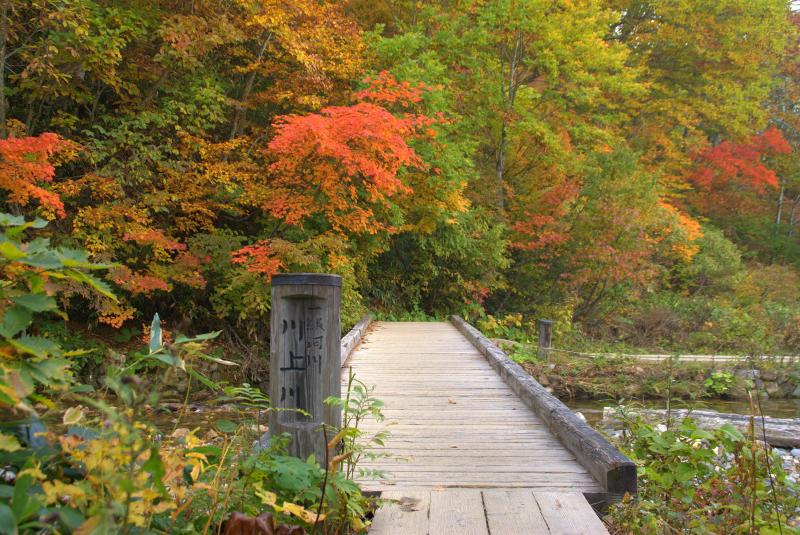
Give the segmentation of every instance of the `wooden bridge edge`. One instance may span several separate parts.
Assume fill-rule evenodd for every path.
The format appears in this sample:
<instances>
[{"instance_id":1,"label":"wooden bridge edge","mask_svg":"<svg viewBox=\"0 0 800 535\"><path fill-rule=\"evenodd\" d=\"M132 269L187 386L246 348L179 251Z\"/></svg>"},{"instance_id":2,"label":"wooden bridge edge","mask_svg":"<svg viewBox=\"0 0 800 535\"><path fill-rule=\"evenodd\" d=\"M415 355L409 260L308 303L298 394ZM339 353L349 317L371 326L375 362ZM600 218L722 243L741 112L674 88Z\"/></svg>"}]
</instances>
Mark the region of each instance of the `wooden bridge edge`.
<instances>
[{"instance_id":1,"label":"wooden bridge edge","mask_svg":"<svg viewBox=\"0 0 800 535\"><path fill-rule=\"evenodd\" d=\"M359 322L346 334L341 339L341 358L342 368L347 367L349 359L352 354L361 341L373 321L373 317L369 314L365 314Z\"/></svg>"},{"instance_id":2,"label":"wooden bridge edge","mask_svg":"<svg viewBox=\"0 0 800 535\"><path fill-rule=\"evenodd\" d=\"M610 443L603 436L573 413L570 409L548 391L534 379L520 366L509 358L507 354L488 339L482 333L459 316L453 315L450 320L454 325L487 359L490 364L526 405L545 421L551 431L590 473L606 491L605 502L608 504L620 501L626 493L635 495L637 491L637 467L631 460Z\"/></svg>"}]
</instances>

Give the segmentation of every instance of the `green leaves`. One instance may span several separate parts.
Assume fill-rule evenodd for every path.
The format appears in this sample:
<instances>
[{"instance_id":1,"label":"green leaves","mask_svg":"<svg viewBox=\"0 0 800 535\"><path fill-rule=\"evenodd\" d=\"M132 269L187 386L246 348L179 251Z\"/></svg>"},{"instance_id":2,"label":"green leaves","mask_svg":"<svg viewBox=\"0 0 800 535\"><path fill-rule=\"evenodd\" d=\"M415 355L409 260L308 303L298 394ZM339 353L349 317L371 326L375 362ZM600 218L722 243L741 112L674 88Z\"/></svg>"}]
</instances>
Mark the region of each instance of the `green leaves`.
<instances>
[{"instance_id":1,"label":"green leaves","mask_svg":"<svg viewBox=\"0 0 800 535\"><path fill-rule=\"evenodd\" d=\"M0 345L11 358L4 358L0 363L0 407L21 405L33 412L31 398L39 385L51 388L61 387L69 382L69 358L82 354L79 349L65 354L56 342L43 336L33 335L28 332L35 323L38 314L54 313L67 318L59 309L55 296L61 290L59 282L64 281L87 285L105 296L113 298L110 286L84 271L105 269L109 265L92 263L85 252L75 249L51 247L49 240L41 237L23 242L24 232L29 229L43 229L47 224L42 218L27 222L23 217L0 213L0 264L10 276L0 288L0 302L5 305L0 324ZM37 400L47 402L46 396L38 395Z\"/></svg>"},{"instance_id":2,"label":"green leaves","mask_svg":"<svg viewBox=\"0 0 800 535\"><path fill-rule=\"evenodd\" d=\"M30 354L40 358L44 358L50 356L61 356L61 347L54 342L45 338L36 336L22 336L18 338L7 339L7 342L20 352Z\"/></svg>"},{"instance_id":3,"label":"green leaves","mask_svg":"<svg viewBox=\"0 0 800 535\"><path fill-rule=\"evenodd\" d=\"M142 466L142 470L150 474L152 483L159 491L163 495L167 495L167 490L163 482L163 478L165 474L165 468L157 446L153 445L150 450L150 454L148 459Z\"/></svg>"},{"instance_id":4,"label":"green leaves","mask_svg":"<svg viewBox=\"0 0 800 535\"><path fill-rule=\"evenodd\" d=\"M4 503L0 502L0 535L17 535L18 533L16 519L10 507Z\"/></svg>"},{"instance_id":5,"label":"green leaves","mask_svg":"<svg viewBox=\"0 0 800 535\"><path fill-rule=\"evenodd\" d=\"M26 328L32 321L33 315L29 309L19 306L14 306L7 309L4 314L2 324L0 324L0 335L7 338L15 336Z\"/></svg>"},{"instance_id":6,"label":"green leaves","mask_svg":"<svg viewBox=\"0 0 800 535\"><path fill-rule=\"evenodd\" d=\"M224 419L219 419L214 422L214 426L221 432L227 434L232 434L236 432L239 426L234 422L230 420Z\"/></svg>"},{"instance_id":7,"label":"green leaves","mask_svg":"<svg viewBox=\"0 0 800 535\"><path fill-rule=\"evenodd\" d=\"M42 293L38 293L34 294L25 294L11 297L12 301L20 305L33 312L42 312L56 309L57 307L55 300L51 297Z\"/></svg>"},{"instance_id":8,"label":"green leaves","mask_svg":"<svg viewBox=\"0 0 800 535\"><path fill-rule=\"evenodd\" d=\"M658 525L678 531L688 529L693 533L734 533L743 525L750 531L750 508L756 502L756 527L783 521L776 517L768 486L771 479L776 488L778 506L784 518L792 515L797 503L792 491L793 483L786 480L786 475L774 458L768 466L767 455L773 455L764 449L755 437L745 437L729 424L714 430L699 429L692 418L688 417L666 429L661 426L656 427L635 418L627 418L623 448L639 466L639 494L636 506L629 504L611 510L612 525L624 527L626 532L651 532L641 526Z\"/></svg>"},{"instance_id":9,"label":"green leaves","mask_svg":"<svg viewBox=\"0 0 800 535\"><path fill-rule=\"evenodd\" d=\"M154 353L160 349L163 345L162 340L161 324L159 315L156 313L153 318L151 323L150 332L149 349L150 353Z\"/></svg>"}]
</instances>

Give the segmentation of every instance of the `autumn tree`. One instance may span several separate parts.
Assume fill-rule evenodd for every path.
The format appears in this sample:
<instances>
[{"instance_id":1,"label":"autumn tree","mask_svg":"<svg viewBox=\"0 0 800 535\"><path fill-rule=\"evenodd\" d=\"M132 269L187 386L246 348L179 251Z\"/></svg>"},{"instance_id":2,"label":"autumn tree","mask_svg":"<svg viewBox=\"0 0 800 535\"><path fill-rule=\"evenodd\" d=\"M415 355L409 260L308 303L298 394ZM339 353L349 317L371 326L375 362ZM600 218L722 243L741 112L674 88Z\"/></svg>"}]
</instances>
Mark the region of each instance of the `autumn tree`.
<instances>
[{"instance_id":1,"label":"autumn tree","mask_svg":"<svg viewBox=\"0 0 800 535\"><path fill-rule=\"evenodd\" d=\"M692 151L709 143L714 145L725 139L741 141L754 133L754 129L765 128L768 114L762 105L774 84L778 64L790 33L787 2L780 0L759 0L748 2L737 0L663 0L607 0L606 4L615 9L619 17L610 30L609 40L624 43L630 51L629 65L640 68L648 86L648 97L632 104L636 123L630 134L634 147L643 151L647 161L662 168L665 180L680 181L691 162Z\"/></svg>"}]
</instances>

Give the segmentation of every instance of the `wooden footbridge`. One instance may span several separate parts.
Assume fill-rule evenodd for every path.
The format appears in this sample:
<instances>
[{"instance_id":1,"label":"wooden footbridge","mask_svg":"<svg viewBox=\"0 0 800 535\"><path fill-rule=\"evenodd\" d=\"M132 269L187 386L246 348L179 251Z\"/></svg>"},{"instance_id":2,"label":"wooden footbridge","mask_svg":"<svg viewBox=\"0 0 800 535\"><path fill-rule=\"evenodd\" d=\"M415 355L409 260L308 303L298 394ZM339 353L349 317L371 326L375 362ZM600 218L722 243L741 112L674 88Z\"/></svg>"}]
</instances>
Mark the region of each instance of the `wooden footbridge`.
<instances>
[{"instance_id":1,"label":"wooden footbridge","mask_svg":"<svg viewBox=\"0 0 800 535\"><path fill-rule=\"evenodd\" d=\"M374 396L385 401L384 423L370 422L362 430L376 432L388 426L391 435L384 447L389 456L369 461L367 467L383 471L388 479L361 481L364 490L379 493L388 502L378 510L369 534L375 535L443 535L602 534L607 532L592 507L600 508L636 488L635 466L530 377L478 331L457 317L451 323L383 322L361 324L343 340L344 381L352 368L358 380L375 387Z\"/></svg>"},{"instance_id":2,"label":"wooden footbridge","mask_svg":"<svg viewBox=\"0 0 800 535\"><path fill-rule=\"evenodd\" d=\"M386 501L375 514L371 535L591 535L608 533L594 511L636 489L636 466L552 395L471 325L456 316L449 322L379 322L371 325L367 317L339 341L340 276L325 274L279 274L272 277L270 393L279 410L270 412L270 433L291 435L290 453L304 459L311 453L319 460L328 456L323 425L341 427L341 410L322 401L328 396L340 396L340 380L346 384L351 371L385 403L386 422L361 422L361 431L378 432L388 425L391 436L385 441L384 456L365 462L368 467L386 473L386 479L359 481L364 490L378 494Z\"/></svg>"}]
</instances>

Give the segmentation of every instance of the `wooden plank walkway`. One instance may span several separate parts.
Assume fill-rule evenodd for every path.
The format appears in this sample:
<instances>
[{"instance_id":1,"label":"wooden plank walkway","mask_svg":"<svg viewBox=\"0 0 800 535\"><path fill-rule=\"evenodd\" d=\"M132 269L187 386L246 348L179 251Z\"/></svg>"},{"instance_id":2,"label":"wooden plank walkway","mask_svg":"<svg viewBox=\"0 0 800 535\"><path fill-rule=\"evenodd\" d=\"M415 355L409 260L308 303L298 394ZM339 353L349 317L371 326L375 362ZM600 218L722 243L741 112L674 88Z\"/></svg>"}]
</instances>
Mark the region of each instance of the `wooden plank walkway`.
<instances>
[{"instance_id":1,"label":"wooden plank walkway","mask_svg":"<svg viewBox=\"0 0 800 535\"><path fill-rule=\"evenodd\" d=\"M369 531L370 535L597 535L608 533L603 524L580 493L557 493L537 492L530 489L517 488L513 489L455 489L404 491L385 491L382 496L389 502L378 510Z\"/></svg>"},{"instance_id":2,"label":"wooden plank walkway","mask_svg":"<svg viewBox=\"0 0 800 535\"><path fill-rule=\"evenodd\" d=\"M478 350L451 323L377 322L346 363L365 384L376 387L374 395L385 402L386 421L379 425L371 421L362 426L363 431L376 431L388 425L391 435L385 448L390 458L372 460L364 466L384 471L389 479L361 481L365 491L381 492L386 499L398 500L380 509L370 533L385 535L495 534L502 535L547 533L594 534L607 533L581 493L603 493L601 486L495 372Z\"/></svg>"}]
</instances>

